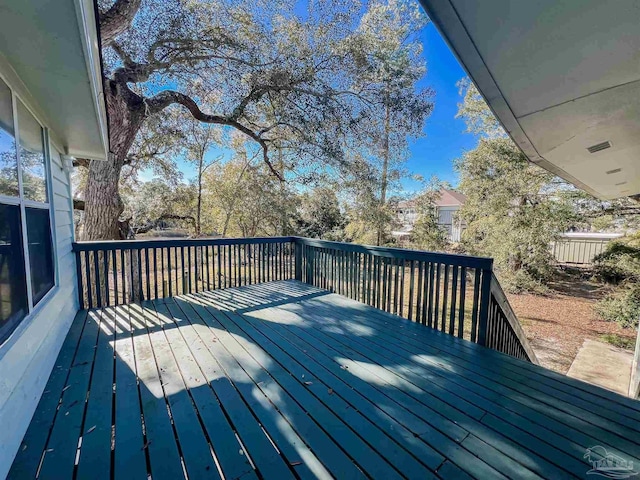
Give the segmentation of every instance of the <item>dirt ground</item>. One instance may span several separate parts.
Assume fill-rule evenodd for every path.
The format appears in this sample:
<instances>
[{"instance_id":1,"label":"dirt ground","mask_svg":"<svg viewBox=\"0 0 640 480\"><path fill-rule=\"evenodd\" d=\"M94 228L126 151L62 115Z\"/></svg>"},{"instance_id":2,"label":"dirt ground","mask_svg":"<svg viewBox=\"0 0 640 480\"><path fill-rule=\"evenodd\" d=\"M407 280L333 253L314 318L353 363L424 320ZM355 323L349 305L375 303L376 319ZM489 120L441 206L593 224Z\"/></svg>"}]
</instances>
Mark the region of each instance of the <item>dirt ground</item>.
<instances>
[{"instance_id":1,"label":"dirt ground","mask_svg":"<svg viewBox=\"0 0 640 480\"><path fill-rule=\"evenodd\" d=\"M561 272L551 285L552 291L546 296L527 294L508 294L509 301L519 319L532 346L541 364L546 367L565 374L568 370L584 340L588 338L598 340L604 334L616 334L624 337L635 338L636 332L632 329L623 329L614 323L601 320L594 310L594 303L607 292L607 287L589 280L588 274L570 270Z\"/></svg>"}]
</instances>

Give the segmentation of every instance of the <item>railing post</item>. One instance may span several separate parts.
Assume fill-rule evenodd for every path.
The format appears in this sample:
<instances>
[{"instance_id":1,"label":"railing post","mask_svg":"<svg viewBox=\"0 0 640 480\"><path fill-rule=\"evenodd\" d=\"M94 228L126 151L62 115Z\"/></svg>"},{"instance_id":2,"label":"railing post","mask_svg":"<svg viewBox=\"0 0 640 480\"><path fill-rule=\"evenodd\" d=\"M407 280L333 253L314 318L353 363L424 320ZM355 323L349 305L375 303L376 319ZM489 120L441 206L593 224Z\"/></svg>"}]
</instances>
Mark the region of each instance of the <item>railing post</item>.
<instances>
[{"instance_id":1,"label":"railing post","mask_svg":"<svg viewBox=\"0 0 640 480\"><path fill-rule=\"evenodd\" d=\"M300 239L296 238L294 241L295 259L294 263L295 271L295 279L299 281L303 281L302 274L302 250L303 246Z\"/></svg>"},{"instance_id":2,"label":"railing post","mask_svg":"<svg viewBox=\"0 0 640 480\"><path fill-rule=\"evenodd\" d=\"M82 276L81 263L81 252L76 249L75 242L72 246L75 253L77 283L79 304L81 310L84 310L85 306L84 299L84 289Z\"/></svg>"},{"instance_id":3,"label":"railing post","mask_svg":"<svg viewBox=\"0 0 640 480\"><path fill-rule=\"evenodd\" d=\"M482 274L480 294L480 306L479 310L478 333L477 343L486 347L487 332L491 287L492 264L489 268L482 269Z\"/></svg>"}]
</instances>

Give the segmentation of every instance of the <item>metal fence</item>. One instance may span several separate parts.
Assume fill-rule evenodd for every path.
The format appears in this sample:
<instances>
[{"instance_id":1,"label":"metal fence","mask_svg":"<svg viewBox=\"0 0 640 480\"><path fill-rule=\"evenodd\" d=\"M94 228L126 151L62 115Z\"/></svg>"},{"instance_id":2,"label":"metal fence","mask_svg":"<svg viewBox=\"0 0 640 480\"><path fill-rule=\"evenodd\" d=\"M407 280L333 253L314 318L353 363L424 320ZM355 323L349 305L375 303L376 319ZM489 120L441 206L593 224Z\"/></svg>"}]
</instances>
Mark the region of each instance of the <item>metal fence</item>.
<instances>
[{"instance_id":1,"label":"metal fence","mask_svg":"<svg viewBox=\"0 0 640 480\"><path fill-rule=\"evenodd\" d=\"M553 242L552 247L553 255L557 263L565 265L570 265L587 266L592 264L595 257L604 251L608 243L622 235L616 234L563 234L557 241Z\"/></svg>"}]
</instances>

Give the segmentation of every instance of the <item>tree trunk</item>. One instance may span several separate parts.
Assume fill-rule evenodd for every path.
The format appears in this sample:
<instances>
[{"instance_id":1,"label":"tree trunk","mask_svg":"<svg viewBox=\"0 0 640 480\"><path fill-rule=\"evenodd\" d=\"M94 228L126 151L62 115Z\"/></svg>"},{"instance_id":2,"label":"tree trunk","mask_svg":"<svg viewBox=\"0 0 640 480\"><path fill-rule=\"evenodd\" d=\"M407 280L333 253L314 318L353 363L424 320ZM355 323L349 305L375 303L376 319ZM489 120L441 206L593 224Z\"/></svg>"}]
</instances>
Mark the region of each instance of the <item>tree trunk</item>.
<instances>
[{"instance_id":1,"label":"tree trunk","mask_svg":"<svg viewBox=\"0 0 640 480\"><path fill-rule=\"evenodd\" d=\"M380 246L383 240L383 231L384 227L382 215L386 204L386 199L388 180L388 168L390 152L389 138L390 132L390 111L388 93L385 103L385 119L383 143L383 161L381 185L380 208L380 215L377 236L377 245Z\"/></svg>"},{"instance_id":2,"label":"tree trunk","mask_svg":"<svg viewBox=\"0 0 640 480\"><path fill-rule=\"evenodd\" d=\"M118 191L118 187L120 176L120 168L112 161L91 161L90 163L85 194L84 240L116 240L121 238L118 225L118 219L123 210L123 204Z\"/></svg>"},{"instance_id":3,"label":"tree trunk","mask_svg":"<svg viewBox=\"0 0 640 480\"><path fill-rule=\"evenodd\" d=\"M135 138L145 119L144 104L132 104L132 99L127 97L127 92L115 82L105 79L105 95L110 124L109 132L110 148L110 155L106 161L95 160L89 161L89 172L84 196L85 202L84 232L83 240L113 240L122 239L118 224L118 219L124 208L119 192L119 186L120 174L127 155Z\"/></svg>"},{"instance_id":4,"label":"tree trunk","mask_svg":"<svg viewBox=\"0 0 640 480\"><path fill-rule=\"evenodd\" d=\"M196 224L195 228L196 237L199 237L201 234L201 215L202 193L202 184L204 153L200 158L199 162L198 179L198 190L197 201Z\"/></svg>"}]
</instances>

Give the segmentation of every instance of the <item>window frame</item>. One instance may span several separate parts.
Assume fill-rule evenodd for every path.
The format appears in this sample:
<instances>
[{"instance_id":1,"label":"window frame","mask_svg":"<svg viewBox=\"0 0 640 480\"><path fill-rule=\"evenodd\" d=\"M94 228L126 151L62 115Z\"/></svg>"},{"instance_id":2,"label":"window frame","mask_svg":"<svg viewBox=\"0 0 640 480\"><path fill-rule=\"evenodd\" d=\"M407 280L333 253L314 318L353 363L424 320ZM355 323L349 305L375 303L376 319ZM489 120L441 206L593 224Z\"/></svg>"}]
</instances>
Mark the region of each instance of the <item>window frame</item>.
<instances>
[{"instance_id":1,"label":"window frame","mask_svg":"<svg viewBox=\"0 0 640 480\"><path fill-rule=\"evenodd\" d=\"M17 165L18 187L18 197L0 195L0 203L18 206L20 210L20 218L27 298L27 314L14 327L5 339L0 339L0 346L8 341L21 327L25 325L42 306L46 304L59 288L58 255L56 237L55 213L54 208L53 178L51 162L51 141L48 128L25 100L16 91L6 77L0 74L0 80L6 84L11 94L11 100ZM46 186L46 202L41 202L25 199L23 189L23 172L21 159L22 153L20 143L20 128L18 114L18 101L33 118L41 128L43 159L44 179ZM52 244L53 284L49 290L34 304L34 295L32 281L26 213L27 208L48 210L50 238Z\"/></svg>"}]
</instances>

